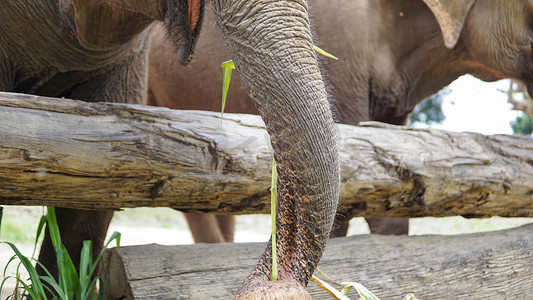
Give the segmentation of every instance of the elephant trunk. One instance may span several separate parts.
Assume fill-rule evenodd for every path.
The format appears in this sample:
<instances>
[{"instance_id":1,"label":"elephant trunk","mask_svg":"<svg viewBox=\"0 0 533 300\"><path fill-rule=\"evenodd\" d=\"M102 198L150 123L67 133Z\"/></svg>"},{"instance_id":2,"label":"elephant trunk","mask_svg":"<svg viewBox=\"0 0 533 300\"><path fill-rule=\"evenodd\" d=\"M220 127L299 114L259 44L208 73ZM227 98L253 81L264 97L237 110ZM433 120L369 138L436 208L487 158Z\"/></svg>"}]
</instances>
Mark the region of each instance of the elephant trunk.
<instances>
[{"instance_id":1,"label":"elephant trunk","mask_svg":"<svg viewBox=\"0 0 533 300\"><path fill-rule=\"evenodd\" d=\"M258 108L270 134L278 169L278 198L277 227L279 276L280 282L271 282L271 250L269 245L260 261L238 292L237 297L251 299L265 292L296 288L294 299L303 299L304 289L322 255L333 221L338 201L339 175L338 152L330 107L313 48L307 13L307 2L303 0L264 0L258 1L236 0L213 0L218 24L249 94ZM292 298L286 293L282 298Z\"/></svg>"}]
</instances>

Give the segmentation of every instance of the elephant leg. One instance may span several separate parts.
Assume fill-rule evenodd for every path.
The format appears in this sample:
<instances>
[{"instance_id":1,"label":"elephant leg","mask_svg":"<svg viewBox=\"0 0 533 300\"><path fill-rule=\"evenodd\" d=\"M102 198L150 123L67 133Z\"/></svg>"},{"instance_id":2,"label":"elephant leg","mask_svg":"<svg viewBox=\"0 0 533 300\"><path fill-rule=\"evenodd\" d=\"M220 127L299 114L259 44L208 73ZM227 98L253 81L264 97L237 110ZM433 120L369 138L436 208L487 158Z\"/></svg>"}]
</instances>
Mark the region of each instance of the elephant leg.
<instances>
[{"instance_id":1,"label":"elephant leg","mask_svg":"<svg viewBox=\"0 0 533 300\"><path fill-rule=\"evenodd\" d=\"M370 230L372 234L393 235L407 235L409 231L409 218L365 218L369 226Z\"/></svg>"},{"instance_id":2,"label":"elephant leg","mask_svg":"<svg viewBox=\"0 0 533 300\"><path fill-rule=\"evenodd\" d=\"M103 247L108 227L113 215L113 211L105 211L81 210L55 207L55 210L59 229L62 241L66 248L77 270L79 269L79 262L82 245L84 240L91 240L93 249L93 259L96 258ZM38 259L43 265L56 279L58 274L56 255L50 237L48 228L45 228L45 235ZM37 266L38 275L46 275L40 266Z\"/></svg>"},{"instance_id":3,"label":"elephant leg","mask_svg":"<svg viewBox=\"0 0 533 300\"><path fill-rule=\"evenodd\" d=\"M189 225L189 227L195 243L223 243L224 239L222 234L219 228L217 220L215 215L207 214L202 214L184 213L186 219Z\"/></svg>"},{"instance_id":4,"label":"elephant leg","mask_svg":"<svg viewBox=\"0 0 533 300\"><path fill-rule=\"evenodd\" d=\"M342 214L337 213L335 216L334 224L330 233L330 238L337 237L343 237L347 235L347 233L349 226L350 217L347 216Z\"/></svg>"},{"instance_id":5,"label":"elephant leg","mask_svg":"<svg viewBox=\"0 0 533 300\"><path fill-rule=\"evenodd\" d=\"M216 220L222 236L225 243L226 242L233 242L234 240L235 222L235 216L231 215L215 215Z\"/></svg>"}]
</instances>

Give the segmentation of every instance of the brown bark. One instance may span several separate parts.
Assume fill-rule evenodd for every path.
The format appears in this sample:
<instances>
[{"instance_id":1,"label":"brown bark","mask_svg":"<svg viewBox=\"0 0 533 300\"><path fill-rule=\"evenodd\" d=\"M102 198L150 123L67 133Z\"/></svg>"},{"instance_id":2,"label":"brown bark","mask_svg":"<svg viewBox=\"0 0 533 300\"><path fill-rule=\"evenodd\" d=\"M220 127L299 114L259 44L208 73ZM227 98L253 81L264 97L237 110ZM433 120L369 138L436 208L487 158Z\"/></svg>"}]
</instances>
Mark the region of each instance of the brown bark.
<instances>
[{"instance_id":1,"label":"brown bark","mask_svg":"<svg viewBox=\"0 0 533 300\"><path fill-rule=\"evenodd\" d=\"M411 291L420 299L533 299L533 224L517 228L503 231L449 236L389 236L367 235L330 239L318 268L337 281L355 281L361 283L381 299L400 299ZM108 250L103 259L103 279L106 287L105 292L107 299L216 299L230 299L240 284L244 276L255 265L257 254L264 248L264 244L197 244L181 246L148 245L116 248ZM333 299L313 283L309 283L308 290L314 299ZM350 292L350 299L357 299L355 292Z\"/></svg>"},{"instance_id":2,"label":"brown bark","mask_svg":"<svg viewBox=\"0 0 533 300\"><path fill-rule=\"evenodd\" d=\"M118 209L122 207L167 206L191 212L243 213L268 213L271 156L263 123L258 116L225 114L222 123L219 113L181 111L134 105L93 103L16 94L0 93L0 205L51 205L78 208L97 208ZM464 215L474 217L504 216L533 217L533 142L529 137L499 135L488 136L472 133L457 133L428 129L416 129L372 123L361 126L338 125L342 178L340 211L367 217L430 216Z\"/></svg>"}]
</instances>

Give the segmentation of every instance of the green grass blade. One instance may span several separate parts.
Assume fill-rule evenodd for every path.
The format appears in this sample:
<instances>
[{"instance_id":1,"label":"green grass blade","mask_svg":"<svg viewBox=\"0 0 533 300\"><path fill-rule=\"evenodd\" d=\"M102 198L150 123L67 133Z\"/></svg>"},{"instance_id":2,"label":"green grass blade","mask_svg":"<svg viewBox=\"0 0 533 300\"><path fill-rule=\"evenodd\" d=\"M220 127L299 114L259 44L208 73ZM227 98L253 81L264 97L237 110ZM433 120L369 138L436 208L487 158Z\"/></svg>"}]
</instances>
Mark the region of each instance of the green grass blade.
<instances>
[{"instance_id":1,"label":"green grass blade","mask_svg":"<svg viewBox=\"0 0 533 300\"><path fill-rule=\"evenodd\" d=\"M91 282L86 285L86 288L84 288L80 295L77 299L93 299L93 297L91 297L93 292L93 286L95 286L99 278L100 277L95 277ZM102 285L102 284L100 284L100 292L98 297L99 299L101 295L103 298Z\"/></svg>"},{"instance_id":2,"label":"green grass blade","mask_svg":"<svg viewBox=\"0 0 533 300\"><path fill-rule=\"evenodd\" d=\"M322 289L334 297L339 300L350 300L349 298L340 291L339 291L329 284L313 275L310 280L314 282Z\"/></svg>"},{"instance_id":3,"label":"green grass blade","mask_svg":"<svg viewBox=\"0 0 533 300\"><path fill-rule=\"evenodd\" d=\"M272 164L272 170L271 193L271 212L272 234L271 240L272 242L272 281L277 281L278 276L277 257L277 239L276 235L277 231L277 177L277 171L276 162L273 157Z\"/></svg>"},{"instance_id":4,"label":"green grass blade","mask_svg":"<svg viewBox=\"0 0 533 300\"><path fill-rule=\"evenodd\" d=\"M349 291L350 292L352 288L352 286L346 286L340 291L344 294L342 295L348 295Z\"/></svg>"},{"instance_id":5,"label":"green grass blade","mask_svg":"<svg viewBox=\"0 0 533 300\"><path fill-rule=\"evenodd\" d=\"M46 215L42 215L39 222L36 234L36 237L34 242L34 246L32 254L32 259L35 255L36 251L40 236L44 231L43 229L45 225L47 222L47 217Z\"/></svg>"},{"instance_id":6,"label":"green grass blade","mask_svg":"<svg viewBox=\"0 0 533 300\"><path fill-rule=\"evenodd\" d=\"M104 246L105 250L114 239L115 241L116 239L116 243L117 247L120 247L121 233L115 231L108 240ZM102 250L102 254L103 252L104 250Z\"/></svg>"},{"instance_id":7,"label":"green grass blade","mask_svg":"<svg viewBox=\"0 0 533 300\"><path fill-rule=\"evenodd\" d=\"M231 59L230 61L223 62L221 66L223 69L223 76L222 97L221 118L222 120L223 116L223 115L225 107L229 86L231 79L232 69L235 69L235 65Z\"/></svg>"},{"instance_id":8,"label":"green grass blade","mask_svg":"<svg viewBox=\"0 0 533 300\"><path fill-rule=\"evenodd\" d=\"M17 278L13 276L5 276L4 274L4 279L2 281L0 285L0 291L2 291L5 284L5 281L6 283L8 279L13 279L17 280Z\"/></svg>"},{"instance_id":9,"label":"green grass blade","mask_svg":"<svg viewBox=\"0 0 533 300\"><path fill-rule=\"evenodd\" d=\"M3 243L8 244L15 253L21 262L28 273L30 277L30 280L32 283L31 291L32 290L34 294L39 295L43 295L44 297L44 290L36 270L33 266L28 258L23 255L22 254L15 245L9 242L0 242Z\"/></svg>"},{"instance_id":10,"label":"green grass blade","mask_svg":"<svg viewBox=\"0 0 533 300\"><path fill-rule=\"evenodd\" d=\"M68 295L68 291L72 291L74 288L73 284L69 265L66 251L63 245L61 245L63 249L59 249L56 254L58 267L59 279L58 281L60 286L62 287L63 293L59 295L61 299L69 299Z\"/></svg>"},{"instance_id":11,"label":"green grass blade","mask_svg":"<svg viewBox=\"0 0 533 300\"><path fill-rule=\"evenodd\" d=\"M33 289L33 285L31 286L27 285L24 281L17 277L14 278L18 281L17 282L21 284L26 294L31 297L32 300L35 300L46 299L44 293L42 294L40 294Z\"/></svg>"},{"instance_id":12,"label":"green grass blade","mask_svg":"<svg viewBox=\"0 0 533 300\"><path fill-rule=\"evenodd\" d=\"M340 284L347 286L352 286L357 292L363 300L380 300L379 298L372 293L361 284L356 282L343 282Z\"/></svg>"},{"instance_id":13,"label":"green grass blade","mask_svg":"<svg viewBox=\"0 0 533 300\"><path fill-rule=\"evenodd\" d=\"M40 276L41 280L47 283L48 283L49 286L53 288L53 290L47 287L47 289L51 294L58 295L63 295L67 294L65 292L58 282L50 276Z\"/></svg>"},{"instance_id":14,"label":"green grass blade","mask_svg":"<svg viewBox=\"0 0 533 300\"><path fill-rule=\"evenodd\" d=\"M67 291L77 294L79 287L78 274L77 272L74 264L64 245L61 245L62 252L64 256L65 271L66 271L65 275L67 278L68 287Z\"/></svg>"},{"instance_id":15,"label":"green grass blade","mask_svg":"<svg viewBox=\"0 0 533 300\"><path fill-rule=\"evenodd\" d=\"M88 274L87 274L90 279L94 273L95 270L98 265L99 260L100 260L103 255L103 254L109 245L113 240L117 240L117 247L120 243L121 234L118 232L114 232L102 249L97 257L93 263L90 270Z\"/></svg>"},{"instance_id":16,"label":"green grass blade","mask_svg":"<svg viewBox=\"0 0 533 300\"><path fill-rule=\"evenodd\" d=\"M317 46L314 45L314 50L325 56L333 59L337 60L339 59L335 56L329 53L322 49Z\"/></svg>"},{"instance_id":17,"label":"green grass blade","mask_svg":"<svg viewBox=\"0 0 533 300\"><path fill-rule=\"evenodd\" d=\"M7 269L12 261L14 261L17 257L17 255L13 255L9 260L5 267L3 272L3 276L5 277L7 272Z\"/></svg>"},{"instance_id":18,"label":"green grass blade","mask_svg":"<svg viewBox=\"0 0 533 300\"><path fill-rule=\"evenodd\" d=\"M224 68L235 69L235 66L233 61L232 60L228 60L228 61L223 62L221 66L222 67Z\"/></svg>"},{"instance_id":19,"label":"green grass blade","mask_svg":"<svg viewBox=\"0 0 533 300\"><path fill-rule=\"evenodd\" d=\"M61 242L60 233L59 231L54 207L48 205L47 210L47 222L50 235L52 243L56 253L59 253L61 248Z\"/></svg>"},{"instance_id":20,"label":"green grass blade","mask_svg":"<svg viewBox=\"0 0 533 300\"><path fill-rule=\"evenodd\" d=\"M52 278L53 278L52 274L49 271L42 263L37 260L33 259L36 263L37 264L40 266L47 276L48 276Z\"/></svg>"},{"instance_id":21,"label":"green grass blade","mask_svg":"<svg viewBox=\"0 0 533 300\"><path fill-rule=\"evenodd\" d=\"M79 283L82 287L87 283L88 273L92 264L92 242L89 240L87 240L83 242L82 250L80 255L79 278ZM80 298L83 299L85 298Z\"/></svg>"}]
</instances>

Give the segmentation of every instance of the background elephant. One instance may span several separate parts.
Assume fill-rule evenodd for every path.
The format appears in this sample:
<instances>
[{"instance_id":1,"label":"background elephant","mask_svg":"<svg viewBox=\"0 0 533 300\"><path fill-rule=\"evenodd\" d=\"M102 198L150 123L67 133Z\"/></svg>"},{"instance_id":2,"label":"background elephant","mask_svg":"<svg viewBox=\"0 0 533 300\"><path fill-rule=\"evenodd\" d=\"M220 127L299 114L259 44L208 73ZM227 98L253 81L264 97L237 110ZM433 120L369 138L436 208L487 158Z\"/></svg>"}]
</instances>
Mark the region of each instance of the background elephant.
<instances>
[{"instance_id":1,"label":"background elephant","mask_svg":"<svg viewBox=\"0 0 533 300\"><path fill-rule=\"evenodd\" d=\"M246 300L254 293L275 297L292 296L297 300L309 297L304 288L321 256L332 223L338 197L339 179L338 155L332 117L325 89L312 46L311 34L308 23L306 0L213 0L212 4L225 41L247 88L251 93L272 137L272 144L278 164L280 209L278 219L279 282L270 282L271 251L268 246L256 267L237 293ZM155 20L162 21L182 65L191 61L202 21L204 2L199 0L142 1L138 0L77 0L51 1L22 0L18 1L3 1L0 5L0 90L91 101L141 103L145 101L148 40ZM64 243L74 259L78 260L82 241L89 239L93 241L95 255L100 249L113 213L108 211L87 211L57 208L56 212ZM47 234L38 259L53 273L55 258Z\"/></svg>"},{"instance_id":2,"label":"background elephant","mask_svg":"<svg viewBox=\"0 0 533 300\"><path fill-rule=\"evenodd\" d=\"M337 56L339 60L322 58L322 66L333 97L334 115L338 122L355 125L362 121L372 120L401 125L405 123L411 111L420 101L436 92L460 76L469 73L485 81L493 81L505 78L516 78L526 83L531 92L533 66L532 33L533 2L521 0L511 1L485 0L481 1L447 0L401 0L395 1L339 0L334 3L324 0L310 0L310 8L318 45ZM188 67L182 68L171 64L173 55L161 31L157 30L151 38L148 104L183 109L200 109L221 111L220 101L211 101L221 99L222 72L219 64L230 58L208 13L197 57ZM228 95L225 112L256 113L256 109L244 92L237 75L234 73ZM372 233L408 233L408 219L369 219ZM354 214L340 206L332 235L340 236L346 234L348 222ZM196 240L214 242L213 234L204 228L192 228ZM200 216L208 221L211 229L218 222L214 217ZM182 89L188 92L178 94ZM189 220L195 217L188 215Z\"/></svg>"}]
</instances>

